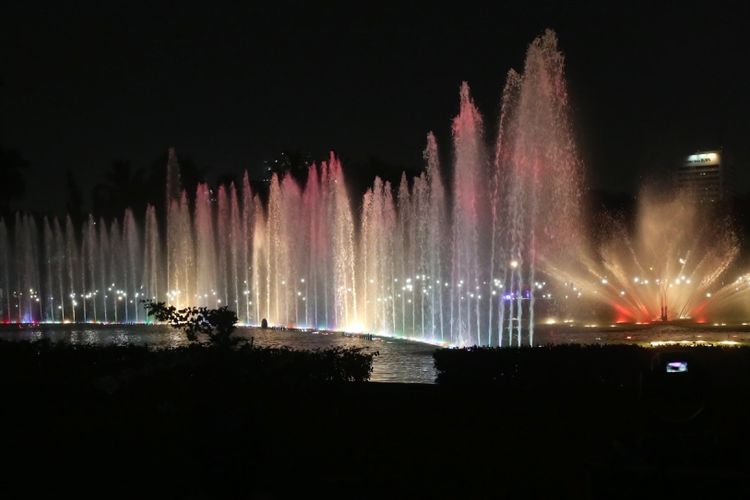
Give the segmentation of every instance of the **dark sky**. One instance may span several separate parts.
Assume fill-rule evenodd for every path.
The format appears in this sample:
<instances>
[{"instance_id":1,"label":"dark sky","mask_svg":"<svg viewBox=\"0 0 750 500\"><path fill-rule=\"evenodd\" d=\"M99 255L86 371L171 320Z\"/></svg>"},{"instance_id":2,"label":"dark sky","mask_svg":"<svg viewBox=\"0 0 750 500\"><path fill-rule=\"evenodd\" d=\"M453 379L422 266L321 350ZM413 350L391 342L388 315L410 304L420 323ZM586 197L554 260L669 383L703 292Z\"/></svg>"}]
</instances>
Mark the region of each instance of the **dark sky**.
<instances>
[{"instance_id":1,"label":"dark sky","mask_svg":"<svg viewBox=\"0 0 750 500\"><path fill-rule=\"evenodd\" d=\"M387 6L383 2L296 6L276 2L228 8L212 3L193 8L176 1L165 5L124 3L118 8L57 2L55 7L31 6L32 2L4 3L0 10L1 145L17 148L29 162L27 199L20 207L60 211L65 203L65 170L74 170L86 193L115 159L129 160L136 166L146 166L171 146L216 174L247 169L258 174L263 159L274 157L281 148L303 148L319 158L332 148L345 158L359 159L374 155L396 165L420 166L426 131L434 130L445 147L450 139L450 120L457 111L459 84L467 79L486 120L494 129L506 71L521 68L527 44L547 27L556 29L566 60L575 129L591 187L632 192L645 176L666 171L692 150L723 145L734 157L737 170L735 189L750 192L750 77L750 9L745 2L694 4L682 1L654 7L648 3L622 2L618 8L599 2L519 2L491 7L454 2L447 6Z\"/></svg>"}]
</instances>

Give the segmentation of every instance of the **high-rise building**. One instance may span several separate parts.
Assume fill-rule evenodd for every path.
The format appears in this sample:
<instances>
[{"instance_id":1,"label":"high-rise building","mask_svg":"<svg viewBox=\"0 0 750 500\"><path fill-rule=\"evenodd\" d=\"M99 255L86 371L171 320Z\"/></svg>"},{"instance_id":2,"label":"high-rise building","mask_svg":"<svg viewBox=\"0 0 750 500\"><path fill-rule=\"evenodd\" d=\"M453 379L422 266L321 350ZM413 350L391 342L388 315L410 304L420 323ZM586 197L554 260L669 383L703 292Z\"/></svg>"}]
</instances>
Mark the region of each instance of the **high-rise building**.
<instances>
[{"instance_id":1,"label":"high-rise building","mask_svg":"<svg viewBox=\"0 0 750 500\"><path fill-rule=\"evenodd\" d=\"M702 203L715 203L721 201L724 197L724 179L722 150L702 151L687 156L677 171L677 184L678 188L687 190L692 192L696 200Z\"/></svg>"}]
</instances>

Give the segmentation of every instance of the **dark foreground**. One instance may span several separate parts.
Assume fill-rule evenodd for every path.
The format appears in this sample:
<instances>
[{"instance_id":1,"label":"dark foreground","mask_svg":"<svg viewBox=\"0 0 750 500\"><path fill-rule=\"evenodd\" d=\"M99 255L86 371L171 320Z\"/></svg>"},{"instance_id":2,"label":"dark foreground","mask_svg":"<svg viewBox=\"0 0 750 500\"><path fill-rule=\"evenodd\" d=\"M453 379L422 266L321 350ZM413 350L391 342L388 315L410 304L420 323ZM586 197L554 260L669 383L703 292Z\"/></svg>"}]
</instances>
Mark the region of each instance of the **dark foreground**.
<instances>
[{"instance_id":1,"label":"dark foreground","mask_svg":"<svg viewBox=\"0 0 750 500\"><path fill-rule=\"evenodd\" d=\"M508 384L456 381L435 386L362 383L329 383L288 380L283 383L233 380L221 369L184 373L179 377L132 376L127 384L115 384L106 376L72 384L57 377L11 377L6 372L2 381L3 463L0 490L2 498L45 496L129 496L282 498L291 496L325 498L437 497L450 498L522 497L527 498L681 498L683 494L708 498L746 498L750 493L749 408L745 365L732 368L733 380L714 375L705 370L687 382L644 371L636 384L603 385L555 381L554 373L548 374L548 383Z\"/></svg>"}]
</instances>

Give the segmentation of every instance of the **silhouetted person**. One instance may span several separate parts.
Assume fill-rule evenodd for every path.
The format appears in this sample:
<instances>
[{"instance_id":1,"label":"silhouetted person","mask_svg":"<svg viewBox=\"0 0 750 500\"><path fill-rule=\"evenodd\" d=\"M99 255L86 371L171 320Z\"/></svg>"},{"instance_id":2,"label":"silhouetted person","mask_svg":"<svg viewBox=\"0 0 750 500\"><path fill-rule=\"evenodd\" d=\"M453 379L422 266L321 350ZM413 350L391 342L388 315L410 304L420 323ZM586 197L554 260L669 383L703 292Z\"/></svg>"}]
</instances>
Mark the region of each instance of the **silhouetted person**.
<instances>
[{"instance_id":1,"label":"silhouetted person","mask_svg":"<svg viewBox=\"0 0 750 500\"><path fill-rule=\"evenodd\" d=\"M264 329L268 329L268 322L266 318L263 318L261 322L261 328Z\"/></svg>"}]
</instances>

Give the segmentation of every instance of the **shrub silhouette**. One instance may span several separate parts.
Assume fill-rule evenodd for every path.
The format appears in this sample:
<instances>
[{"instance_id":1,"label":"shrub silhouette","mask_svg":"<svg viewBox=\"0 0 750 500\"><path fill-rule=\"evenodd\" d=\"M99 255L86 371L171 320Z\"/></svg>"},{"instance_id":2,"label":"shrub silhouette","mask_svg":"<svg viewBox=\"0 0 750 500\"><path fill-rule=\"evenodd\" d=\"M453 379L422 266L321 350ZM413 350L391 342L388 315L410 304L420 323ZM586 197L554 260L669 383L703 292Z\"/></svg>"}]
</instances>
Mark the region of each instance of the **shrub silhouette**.
<instances>
[{"instance_id":1,"label":"shrub silhouette","mask_svg":"<svg viewBox=\"0 0 750 500\"><path fill-rule=\"evenodd\" d=\"M190 342L202 342L204 335L212 345L219 347L232 347L246 339L230 336L235 329L238 318L235 312L224 306L217 309L210 309L206 307L189 307L178 309L174 305L167 306L165 302L157 302L147 299L144 303L148 316L152 316L158 321L167 322L174 328L182 330Z\"/></svg>"}]
</instances>

